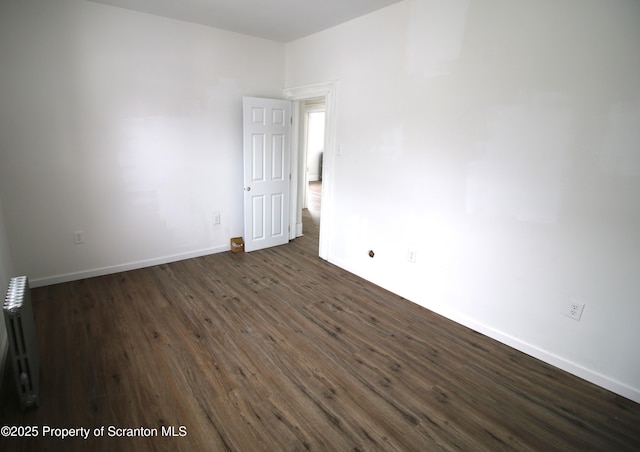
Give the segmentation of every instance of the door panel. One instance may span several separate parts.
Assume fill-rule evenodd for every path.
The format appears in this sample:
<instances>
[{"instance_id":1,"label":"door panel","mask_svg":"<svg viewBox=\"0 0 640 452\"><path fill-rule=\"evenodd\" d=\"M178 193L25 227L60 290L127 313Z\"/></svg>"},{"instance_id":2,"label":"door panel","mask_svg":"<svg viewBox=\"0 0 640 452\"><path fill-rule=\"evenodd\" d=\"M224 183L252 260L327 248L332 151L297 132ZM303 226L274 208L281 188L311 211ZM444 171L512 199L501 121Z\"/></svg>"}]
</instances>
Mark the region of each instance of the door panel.
<instances>
[{"instance_id":1,"label":"door panel","mask_svg":"<svg viewBox=\"0 0 640 452\"><path fill-rule=\"evenodd\" d=\"M285 164L285 150L284 135L273 135L272 140L272 175L271 173L272 180L284 180Z\"/></svg>"},{"instance_id":2,"label":"door panel","mask_svg":"<svg viewBox=\"0 0 640 452\"><path fill-rule=\"evenodd\" d=\"M251 233L250 239L254 241L264 239L265 229L264 224L264 220L265 200L264 196L255 196L251 198L252 206L251 208L252 212L253 220L252 219L253 227Z\"/></svg>"},{"instance_id":3,"label":"door panel","mask_svg":"<svg viewBox=\"0 0 640 452\"><path fill-rule=\"evenodd\" d=\"M282 194L273 194L271 202L272 210L272 225L271 230L273 236L280 236L284 234L284 230L283 217L282 215L284 206L283 205L283 198Z\"/></svg>"},{"instance_id":4,"label":"door panel","mask_svg":"<svg viewBox=\"0 0 640 452\"><path fill-rule=\"evenodd\" d=\"M244 161L245 251L252 251L288 243L289 218L290 162L291 106L289 101L245 97L243 101L244 121Z\"/></svg>"},{"instance_id":5,"label":"door panel","mask_svg":"<svg viewBox=\"0 0 640 452\"><path fill-rule=\"evenodd\" d=\"M265 156L265 150L264 135L252 135L252 150L251 148L252 156L252 175L251 182L264 181L265 177L265 170L264 166Z\"/></svg>"}]
</instances>

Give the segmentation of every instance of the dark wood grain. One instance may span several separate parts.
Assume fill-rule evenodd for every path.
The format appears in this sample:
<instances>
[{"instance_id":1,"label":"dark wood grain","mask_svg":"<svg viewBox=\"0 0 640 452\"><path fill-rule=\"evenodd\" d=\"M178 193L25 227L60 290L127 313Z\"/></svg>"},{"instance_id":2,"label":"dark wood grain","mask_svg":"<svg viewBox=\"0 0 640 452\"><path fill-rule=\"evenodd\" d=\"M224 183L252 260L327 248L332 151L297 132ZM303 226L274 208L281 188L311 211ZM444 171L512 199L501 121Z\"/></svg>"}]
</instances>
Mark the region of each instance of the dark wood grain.
<instances>
[{"instance_id":1,"label":"dark wood grain","mask_svg":"<svg viewBox=\"0 0 640 452\"><path fill-rule=\"evenodd\" d=\"M8 372L2 384L0 424L7 425L96 428L114 426L123 428L185 426L185 437L146 437L32 438L0 438L0 451L79 450L241 451L454 450L640 450L640 405L570 375L450 321L317 258L317 216L305 214L305 235L286 246L244 254L223 253L139 270L35 289L32 293L42 358L41 407L22 413Z\"/></svg>"}]
</instances>

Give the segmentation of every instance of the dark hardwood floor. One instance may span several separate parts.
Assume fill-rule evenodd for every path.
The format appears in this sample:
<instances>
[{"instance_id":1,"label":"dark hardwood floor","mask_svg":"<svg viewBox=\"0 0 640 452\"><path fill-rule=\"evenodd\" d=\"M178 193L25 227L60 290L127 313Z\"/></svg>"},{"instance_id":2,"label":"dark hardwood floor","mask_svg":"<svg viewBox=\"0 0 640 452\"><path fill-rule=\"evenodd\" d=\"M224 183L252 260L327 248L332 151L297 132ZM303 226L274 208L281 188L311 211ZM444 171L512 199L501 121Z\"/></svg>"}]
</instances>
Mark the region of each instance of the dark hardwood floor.
<instances>
[{"instance_id":1,"label":"dark hardwood floor","mask_svg":"<svg viewBox=\"0 0 640 452\"><path fill-rule=\"evenodd\" d=\"M224 253L128 272L40 288L32 290L42 365L40 407L21 413L11 375L5 372L0 399L0 426L36 426L40 435L28 438L0 437L1 451L87 450L124 451L224 451L487 450L640 451L640 405L579 379L452 322L317 258L317 216L307 216L305 235L283 247L243 254ZM92 429L87 439L52 437L48 428L82 428ZM173 426L177 436L165 436Z\"/></svg>"}]
</instances>

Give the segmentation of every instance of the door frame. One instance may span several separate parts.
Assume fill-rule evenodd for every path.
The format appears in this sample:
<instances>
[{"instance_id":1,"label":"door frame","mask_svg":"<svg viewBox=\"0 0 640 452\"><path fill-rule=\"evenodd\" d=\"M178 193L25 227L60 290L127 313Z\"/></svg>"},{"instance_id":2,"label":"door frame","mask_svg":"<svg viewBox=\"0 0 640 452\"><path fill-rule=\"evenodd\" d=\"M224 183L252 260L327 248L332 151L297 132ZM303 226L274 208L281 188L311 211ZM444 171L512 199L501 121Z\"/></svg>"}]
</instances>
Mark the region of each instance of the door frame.
<instances>
[{"instance_id":1,"label":"door frame","mask_svg":"<svg viewBox=\"0 0 640 452\"><path fill-rule=\"evenodd\" d=\"M304 151L300 145L300 119L301 103L307 100L321 97L325 98L325 148L323 156L322 187L322 198L320 220L318 256L324 260L328 260L329 250L331 217L333 209L333 191L336 142L336 101L337 81L331 81L283 89L284 98L292 101L291 181L290 192L290 239L294 239L302 231L297 231L297 213L300 206L298 202L298 190L300 178L305 176L300 173L300 160Z\"/></svg>"}]
</instances>

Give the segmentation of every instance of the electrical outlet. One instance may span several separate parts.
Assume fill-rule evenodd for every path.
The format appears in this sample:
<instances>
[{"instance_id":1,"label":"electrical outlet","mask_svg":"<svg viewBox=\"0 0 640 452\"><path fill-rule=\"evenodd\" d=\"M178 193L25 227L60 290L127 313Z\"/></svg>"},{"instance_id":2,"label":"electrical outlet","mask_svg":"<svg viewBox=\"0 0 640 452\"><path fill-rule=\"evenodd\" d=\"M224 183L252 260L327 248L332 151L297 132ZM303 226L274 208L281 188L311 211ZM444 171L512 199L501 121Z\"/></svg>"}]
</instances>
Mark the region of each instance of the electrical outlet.
<instances>
[{"instance_id":1,"label":"electrical outlet","mask_svg":"<svg viewBox=\"0 0 640 452\"><path fill-rule=\"evenodd\" d=\"M413 263L417 262L416 261L416 250L412 249L408 249L407 254L407 261Z\"/></svg>"},{"instance_id":2,"label":"electrical outlet","mask_svg":"<svg viewBox=\"0 0 640 452\"><path fill-rule=\"evenodd\" d=\"M212 215L212 223L215 227L216 226L221 224L221 216L220 212L213 212Z\"/></svg>"},{"instance_id":3,"label":"electrical outlet","mask_svg":"<svg viewBox=\"0 0 640 452\"><path fill-rule=\"evenodd\" d=\"M84 231L80 230L78 231L74 231L73 236L74 244L84 244L85 242Z\"/></svg>"},{"instance_id":4,"label":"electrical outlet","mask_svg":"<svg viewBox=\"0 0 640 452\"><path fill-rule=\"evenodd\" d=\"M577 321L579 321L581 318L585 305L584 303L580 303L575 301L571 301L569 304L568 309L566 315L571 318Z\"/></svg>"}]
</instances>

